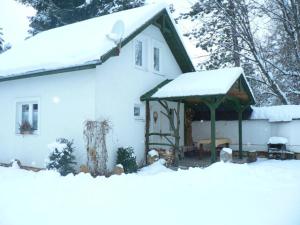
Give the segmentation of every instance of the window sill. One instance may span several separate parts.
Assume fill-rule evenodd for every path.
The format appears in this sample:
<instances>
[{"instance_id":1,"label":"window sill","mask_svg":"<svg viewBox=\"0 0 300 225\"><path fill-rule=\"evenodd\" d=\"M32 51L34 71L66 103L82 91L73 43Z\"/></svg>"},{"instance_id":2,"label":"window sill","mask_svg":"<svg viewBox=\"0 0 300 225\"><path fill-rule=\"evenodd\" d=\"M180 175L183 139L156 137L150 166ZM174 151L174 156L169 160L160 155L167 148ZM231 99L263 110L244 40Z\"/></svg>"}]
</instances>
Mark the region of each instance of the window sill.
<instances>
[{"instance_id":1,"label":"window sill","mask_svg":"<svg viewBox=\"0 0 300 225\"><path fill-rule=\"evenodd\" d=\"M141 117L136 117L134 118L136 122L137 121L144 122L145 120L145 118Z\"/></svg>"},{"instance_id":2,"label":"window sill","mask_svg":"<svg viewBox=\"0 0 300 225\"><path fill-rule=\"evenodd\" d=\"M148 70L147 71L146 67L142 67L135 65L135 67L134 65L135 69L142 70L147 72Z\"/></svg>"},{"instance_id":3,"label":"window sill","mask_svg":"<svg viewBox=\"0 0 300 225\"><path fill-rule=\"evenodd\" d=\"M152 73L159 76L167 76L160 71L157 71L153 70Z\"/></svg>"},{"instance_id":4,"label":"window sill","mask_svg":"<svg viewBox=\"0 0 300 225\"><path fill-rule=\"evenodd\" d=\"M32 136L38 136L39 134L39 132L34 132L32 133L27 133L23 134L19 133L15 133L16 136L24 136L22 137L27 136L29 136L27 137Z\"/></svg>"}]
</instances>

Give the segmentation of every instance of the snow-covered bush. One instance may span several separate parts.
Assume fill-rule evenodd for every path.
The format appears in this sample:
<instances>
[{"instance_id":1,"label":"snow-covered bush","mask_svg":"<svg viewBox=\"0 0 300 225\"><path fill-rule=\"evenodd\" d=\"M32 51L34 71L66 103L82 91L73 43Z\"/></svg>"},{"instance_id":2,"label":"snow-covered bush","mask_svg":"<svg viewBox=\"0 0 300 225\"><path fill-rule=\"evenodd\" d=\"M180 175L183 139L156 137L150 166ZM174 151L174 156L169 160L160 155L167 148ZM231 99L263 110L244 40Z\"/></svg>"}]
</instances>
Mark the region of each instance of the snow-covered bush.
<instances>
[{"instance_id":1,"label":"snow-covered bush","mask_svg":"<svg viewBox=\"0 0 300 225\"><path fill-rule=\"evenodd\" d=\"M63 138L58 138L57 141L53 143L48 145L48 147L51 151L49 155L49 161L47 164L46 168L50 170L56 170L63 176L65 176L70 173L75 173L75 170L74 165L76 164L75 159L75 157L73 153L74 149L73 144L73 140L71 141L68 140Z\"/></svg>"},{"instance_id":2,"label":"snow-covered bush","mask_svg":"<svg viewBox=\"0 0 300 225\"><path fill-rule=\"evenodd\" d=\"M128 147L126 148L120 147L122 148L118 148L117 156L117 160L116 164L120 164L123 166L125 174L126 173L130 173L137 172L138 167L136 162L136 158L132 147Z\"/></svg>"}]
</instances>

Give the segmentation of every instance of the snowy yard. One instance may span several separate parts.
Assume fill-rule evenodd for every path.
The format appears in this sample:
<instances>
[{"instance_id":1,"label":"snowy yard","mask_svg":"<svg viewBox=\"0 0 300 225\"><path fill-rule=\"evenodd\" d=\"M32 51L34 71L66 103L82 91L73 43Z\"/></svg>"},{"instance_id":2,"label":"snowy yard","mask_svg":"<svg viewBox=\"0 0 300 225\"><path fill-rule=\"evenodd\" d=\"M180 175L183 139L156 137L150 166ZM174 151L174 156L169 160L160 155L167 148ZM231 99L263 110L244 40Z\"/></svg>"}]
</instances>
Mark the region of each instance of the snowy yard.
<instances>
[{"instance_id":1,"label":"snowy yard","mask_svg":"<svg viewBox=\"0 0 300 225\"><path fill-rule=\"evenodd\" d=\"M88 175L82 174L75 176L60 177L57 173L46 171L36 173L18 169L0 167L0 225L57 225L61 224L84 225L100 224L109 225L126 224L137 225L156 224L189 225L193 224L214 225L300 225L300 161L277 161L273 160L261 161L252 164L244 165L217 163L205 169L193 169L175 172L165 168L158 163L143 170L138 174L131 175L113 176L109 178L93 178Z\"/></svg>"}]
</instances>

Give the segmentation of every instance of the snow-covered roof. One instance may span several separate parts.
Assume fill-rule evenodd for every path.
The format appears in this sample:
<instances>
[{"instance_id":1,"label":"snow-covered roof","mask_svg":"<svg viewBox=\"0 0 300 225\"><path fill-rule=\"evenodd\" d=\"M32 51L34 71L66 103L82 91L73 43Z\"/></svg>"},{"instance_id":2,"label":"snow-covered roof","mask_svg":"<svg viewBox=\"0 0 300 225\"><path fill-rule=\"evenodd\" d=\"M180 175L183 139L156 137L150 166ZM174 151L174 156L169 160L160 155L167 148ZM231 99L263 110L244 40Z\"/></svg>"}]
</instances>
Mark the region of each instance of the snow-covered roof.
<instances>
[{"instance_id":1,"label":"snow-covered roof","mask_svg":"<svg viewBox=\"0 0 300 225\"><path fill-rule=\"evenodd\" d=\"M260 119L269 120L269 122L276 122L287 121L285 122L291 121L294 119L300 119L300 105L280 105L278 106L274 106L256 107L252 107L253 111L251 115L251 119Z\"/></svg>"},{"instance_id":2,"label":"snow-covered roof","mask_svg":"<svg viewBox=\"0 0 300 225\"><path fill-rule=\"evenodd\" d=\"M30 73L48 71L97 63L101 63L100 58L116 47L115 43L107 38L107 34L111 32L113 26L118 20L122 20L125 25L123 40L128 37L159 13L166 9L166 4L151 4L146 6L119 12L83 21L69 25L53 29L40 33L33 37L14 47L10 50L0 55L0 75L5 77L10 76L22 75Z\"/></svg>"},{"instance_id":3,"label":"snow-covered roof","mask_svg":"<svg viewBox=\"0 0 300 225\"><path fill-rule=\"evenodd\" d=\"M163 98L180 97L193 96L216 95L222 95L227 93L234 83L240 76L244 76L243 68L235 67L233 68L226 68L222 69L205 71L197 72L186 73L178 77L164 86L159 89L152 97L155 98Z\"/></svg>"}]
</instances>

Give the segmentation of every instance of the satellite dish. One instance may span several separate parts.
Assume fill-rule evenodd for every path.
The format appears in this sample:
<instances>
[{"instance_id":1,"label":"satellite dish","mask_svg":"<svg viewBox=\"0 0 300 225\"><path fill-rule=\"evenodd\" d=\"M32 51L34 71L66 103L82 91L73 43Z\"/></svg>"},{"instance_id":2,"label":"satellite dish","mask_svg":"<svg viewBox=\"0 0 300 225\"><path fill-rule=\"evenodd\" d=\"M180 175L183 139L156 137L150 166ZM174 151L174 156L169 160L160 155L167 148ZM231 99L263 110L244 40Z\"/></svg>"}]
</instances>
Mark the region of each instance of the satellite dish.
<instances>
[{"instance_id":1,"label":"satellite dish","mask_svg":"<svg viewBox=\"0 0 300 225\"><path fill-rule=\"evenodd\" d=\"M108 35L107 33L107 38L111 40L117 45L119 45L123 37L125 28L124 22L121 20L119 20L115 22L110 33Z\"/></svg>"}]
</instances>

